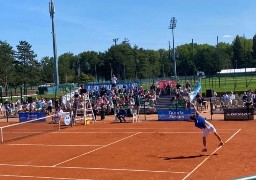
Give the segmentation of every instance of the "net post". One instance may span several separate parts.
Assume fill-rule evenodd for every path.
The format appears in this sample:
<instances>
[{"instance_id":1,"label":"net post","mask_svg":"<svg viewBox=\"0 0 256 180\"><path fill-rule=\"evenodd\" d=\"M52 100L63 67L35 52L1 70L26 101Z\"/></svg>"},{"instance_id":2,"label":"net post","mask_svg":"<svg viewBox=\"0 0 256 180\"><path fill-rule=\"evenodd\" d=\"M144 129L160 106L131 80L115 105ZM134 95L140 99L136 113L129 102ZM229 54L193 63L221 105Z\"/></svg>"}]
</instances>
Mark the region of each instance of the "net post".
<instances>
[{"instance_id":1,"label":"net post","mask_svg":"<svg viewBox=\"0 0 256 180\"><path fill-rule=\"evenodd\" d=\"M83 98L84 102L84 116L83 114L84 118L84 125L86 125L86 114L87 116L86 112L87 114L86 109L87 109L86 106L86 97L85 96L87 95L84 95L84 100Z\"/></svg>"},{"instance_id":2,"label":"net post","mask_svg":"<svg viewBox=\"0 0 256 180\"><path fill-rule=\"evenodd\" d=\"M3 128L0 128L1 130L1 143L3 143Z\"/></svg>"},{"instance_id":3,"label":"net post","mask_svg":"<svg viewBox=\"0 0 256 180\"><path fill-rule=\"evenodd\" d=\"M61 125L60 127L61 117L58 123L59 129L57 130L60 130Z\"/></svg>"}]
</instances>

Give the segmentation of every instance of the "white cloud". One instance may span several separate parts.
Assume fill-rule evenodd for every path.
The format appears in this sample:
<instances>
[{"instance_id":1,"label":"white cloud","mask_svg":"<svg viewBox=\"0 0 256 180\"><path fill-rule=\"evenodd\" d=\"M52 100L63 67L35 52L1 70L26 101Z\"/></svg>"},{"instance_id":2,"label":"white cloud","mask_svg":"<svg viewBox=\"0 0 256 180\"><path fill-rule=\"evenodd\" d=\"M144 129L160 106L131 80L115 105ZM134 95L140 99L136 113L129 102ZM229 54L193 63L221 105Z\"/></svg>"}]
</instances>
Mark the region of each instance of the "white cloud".
<instances>
[{"instance_id":1,"label":"white cloud","mask_svg":"<svg viewBox=\"0 0 256 180\"><path fill-rule=\"evenodd\" d=\"M233 36L231 35L224 35L223 38L231 38Z\"/></svg>"}]
</instances>

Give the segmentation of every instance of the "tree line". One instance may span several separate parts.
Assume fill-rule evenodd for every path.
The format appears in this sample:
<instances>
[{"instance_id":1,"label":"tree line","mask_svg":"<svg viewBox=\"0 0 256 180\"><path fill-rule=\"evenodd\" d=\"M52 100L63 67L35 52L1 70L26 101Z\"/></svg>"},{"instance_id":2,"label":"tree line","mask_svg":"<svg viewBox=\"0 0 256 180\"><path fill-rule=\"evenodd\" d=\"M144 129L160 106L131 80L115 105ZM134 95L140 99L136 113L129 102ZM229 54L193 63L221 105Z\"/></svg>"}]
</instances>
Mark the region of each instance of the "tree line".
<instances>
[{"instance_id":1,"label":"tree line","mask_svg":"<svg viewBox=\"0 0 256 180\"><path fill-rule=\"evenodd\" d=\"M59 77L60 83L83 83L95 81L110 80L112 74L115 74L119 80L124 80L128 81L132 80L156 77L161 78L173 76L174 73L172 49L164 49L154 50L144 49L136 45L132 48L129 41L125 40L119 44L112 45L107 51L103 52L88 51L82 52L76 55L70 52L62 54L58 57ZM192 43L176 46L175 53L177 72L177 76L189 76L194 75L198 71L204 71L206 75L214 75L222 69L244 68L255 67L256 61L256 34L252 39L248 39L242 36L237 35L231 44L221 42L214 45ZM20 41L15 50L12 46L5 41L0 41L0 85L7 90L10 87L16 87L29 84L34 85L49 83L54 83L54 61L53 57L45 56L41 60L37 60L37 56L32 47L27 41Z\"/></svg>"}]
</instances>

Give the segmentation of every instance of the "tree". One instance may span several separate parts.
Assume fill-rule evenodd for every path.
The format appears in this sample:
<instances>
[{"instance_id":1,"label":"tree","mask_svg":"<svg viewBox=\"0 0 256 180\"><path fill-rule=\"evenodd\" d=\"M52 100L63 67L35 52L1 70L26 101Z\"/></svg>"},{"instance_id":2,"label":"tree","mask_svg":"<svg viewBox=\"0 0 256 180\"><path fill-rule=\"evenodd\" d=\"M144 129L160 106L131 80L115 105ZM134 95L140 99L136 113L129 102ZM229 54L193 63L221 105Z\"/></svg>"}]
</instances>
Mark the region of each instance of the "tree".
<instances>
[{"instance_id":1,"label":"tree","mask_svg":"<svg viewBox=\"0 0 256 180\"><path fill-rule=\"evenodd\" d=\"M106 79L110 79L111 78L111 74L115 74L116 75L118 79L123 79L123 80L128 78L129 79L133 77L135 77L134 71L136 64L135 66L134 59L133 50L128 42L123 43L121 44L113 46L108 50L104 56L104 66L109 68L105 68L104 72ZM111 72L110 73L105 70L109 70L110 69Z\"/></svg>"},{"instance_id":2,"label":"tree","mask_svg":"<svg viewBox=\"0 0 256 180\"><path fill-rule=\"evenodd\" d=\"M33 52L35 51L31 50L32 46L27 42L25 41L20 41L18 46L17 44L16 60L16 69L19 74L19 75L16 79L18 82L18 84L24 84L25 87L28 84L33 84L40 81L39 77L39 73L40 71L38 68L37 61L34 59L38 56Z\"/></svg>"},{"instance_id":3,"label":"tree","mask_svg":"<svg viewBox=\"0 0 256 180\"><path fill-rule=\"evenodd\" d=\"M239 68L244 67L245 63L244 59L243 58L243 44L242 46L241 38L237 35L235 39L232 44L233 44L233 59L234 65L233 63L233 68Z\"/></svg>"},{"instance_id":4,"label":"tree","mask_svg":"<svg viewBox=\"0 0 256 180\"><path fill-rule=\"evenodd\" d=\"M191 44L187 44L179 46L178 46L176 51L177 57L176 56L177 64L177 74L180 75L184 76L188 75L192 75L194 71L194 63L192 57L192 48Z\"/></svg>"},{"instance_id":5,"label":"tree","mask_svg":"<svg viewBox=\"0 0 256 180\"><path fill-rule=\"evenodd\" d=\"M147 60L148 58L147 69L147 73L148 77L159 77L161 75L161 71L160 56L159 52L152 50L146 50Z\"/></svg>"},{"instance_id":6,"label":"tree","mask_svg":"<svg viewBox=\"0 0 256 180\"><path fill-rule=\"evenodd\" d=\"M41 83L53 83L54 81L54 61L53 57L49 58L50 57L43 57L41 61L41 65L40 69L41 73Z\"/></svg>"},{"instance_id":7,"label":"tree","mask_svg":"<svg viewBox=\"0 0 256 180\"><path fill-rule=\"evenodd\" d=\"M254 61L256 61L256 33L253 37L253 41L252 50L252 56Z\"/></svg>"},{"instance_id":8,"label":"tree","mask_svg":"<svg viewBox=\"0 0 256 180\"><path fill-rule=\"evenodd\" d=\"M8 88L9 84L13 84L15 81L15 70L13 66L14 61L14 57L15 51L14 51L12 46L11 46L6 42L0 41L0 67L3 67L1 68L0 69L0 83L4 86L6 93L8 90Z\"/></svg>"},{"instance_id":9,"label":"tree","mask_svg":"<svg viewBox=\"0 0 256 180\"><path fill-rule=\"evenodd\" d=\"M219 63L218 61L220 69L218 70L227 69L233 68L232 53L232 48L230 44L221 42L220 44L219 42Z\"/></svg>"},{"instance_id":10,"label":"tree","mask_svg":"<svg viewBox=\"0 0 256 180\"><path fill-rule=\"evenodd\" d=\"M252 53L253 47L253 43L252 39L247 39L244 37L242 38L243 46L243 55L244 65L243 67L245 68L252 67L254 64Z\"/></svg>"},{"instance_id":11,"label":"tree","mask_svg":"<svg viewBox=\"0 0 256 180\"><path fill-rule=\"evenodd\" d=\"M218 66L215 51L215 47L207 44L205 44L199 45L199 44L195 46L197 54L196 52L195 55L195 59L196 69L197 71L201 71L208 72L209 76L210 74L214 74L217 72Z\"/></svg>"},{"instance_id":12,"label":"tree","mask_svg":"<svg viewBox=\"0 0 256 180\"><path fill-rule=\"evenodd\" d=\"M76 83L101 80L110 80L112 74L115 74L119 80L130 80L153 77L164 77L173 76L173 63L169 57L170 54L168 50L162 49L156 50L144 49L136 45L132 48L127 38L119 44L112 45L106 52L85 51L76 55L70 52L62 54L58 58L60 83L69 82L76 82ZM195 75L195 71L204 71L208 74L215 74L222 69L233 68L243 68L255 66L256 54L256 33L252 39L247 39L243 37L236 36L231 44L225 43L219 43L218 47L205 44L199 44L193 43L193 48L191 43L177 46L176 50L177 70L177 75L188 76ZM32 47L27 41L20 41L16 53L8 43L0 41L0 65L5 66L0 71L0 82L2 86L8 87L8 84L12 86L41 83L52 83L54 80L54 73L53 58L45 56L40 63L36 61L36 55L32 49Z\"/></svg>"},{"instance_id":13,"label":"tree","mask_svg":"<svg viewBox=\"0 0 256 180\"><path fill-rule=\"evenodd\" d=\"M78 55L79 63L81 71L82 72L85 74L90 75L95 75L93 76L96 78L92 79L98 81L98 77L100 72L98 69L103 65L103 61L99 58L99 54L97 52L91 51L86 51L88 52L83 52L79 54Z\"/></svg>"},{"instance_id":14,"label":"tree","mask_svg":"<svg viewBox=\"0 0 256 180\"><path fill-rule=\"evenodd\" d=\"M75 54L68 52L70 53L65 53L59 56L58 60L59 66L59 78L61 83L74 82L75 82L75 77L77 65L77 57L73 55ZM77 80L76 82L78 82Z\"/></svg>"}]
</instances>

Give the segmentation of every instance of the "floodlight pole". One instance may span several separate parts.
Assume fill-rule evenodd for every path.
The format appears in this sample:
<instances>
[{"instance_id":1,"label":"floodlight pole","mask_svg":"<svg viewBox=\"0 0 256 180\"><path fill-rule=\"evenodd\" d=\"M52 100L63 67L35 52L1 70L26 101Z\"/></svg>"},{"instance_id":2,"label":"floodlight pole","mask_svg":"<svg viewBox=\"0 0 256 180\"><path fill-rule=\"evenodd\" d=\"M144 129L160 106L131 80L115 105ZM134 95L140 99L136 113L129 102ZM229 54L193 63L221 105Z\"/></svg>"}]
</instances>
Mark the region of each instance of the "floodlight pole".
<instances>
[{"instance_id":1,"label":"floodlight pole","mask_svg":"<svg viewBox=\"0 0 256 180\"><path fill-rule=\"evenodd\" d=\"M175 50L174 45L174 30L176 26L177 20L176 21L175 17L172 17L170 21L170 24L169 29L173 30L172 31L173 45L173 55L174 67L174 71L175 81L177 81L177 77L176 64Z\"/></svg>"},{"instance_id":2,"label":"floodlight pole","mask_svg":"<svg viewBox=\"0 0 256 180\"><path fill-rule=\"evenodd\" d=\"M56 41L55 28L54 21L54 17L55 11L54 4L53 0L50 0L49 5L49 11L52 22L52 31L53 41L53 45L54 61L54 81L56 90L55 91L55 95L58 92L59 82L58 65L57 54Z\"/></svg>"},{"instance_id":3,"label":"floodlight pole","mask_svg":"<svg viewBox=\"0 0 256 180\"><path fill-rule=\"evenodd\" d=\"M194 85L195 83L195 66L194 53L194 43L192 38L192 52L193 66L193 71L194 81Z\"/></svg>"},{"instance_id":4,"label":"floodlight pole","mask_svg":"<svg viewBox=\"0 0 256 180\"><path fill-rule=\"evenodd\" d=\"M219 89L220 87L220 70L221 72L220 67L220 59L219 50L219 46L218 35L217 37L217 50L218 64L218 72L219 70L218 74L219 84Z\"/></svg>"}]
</instances>

